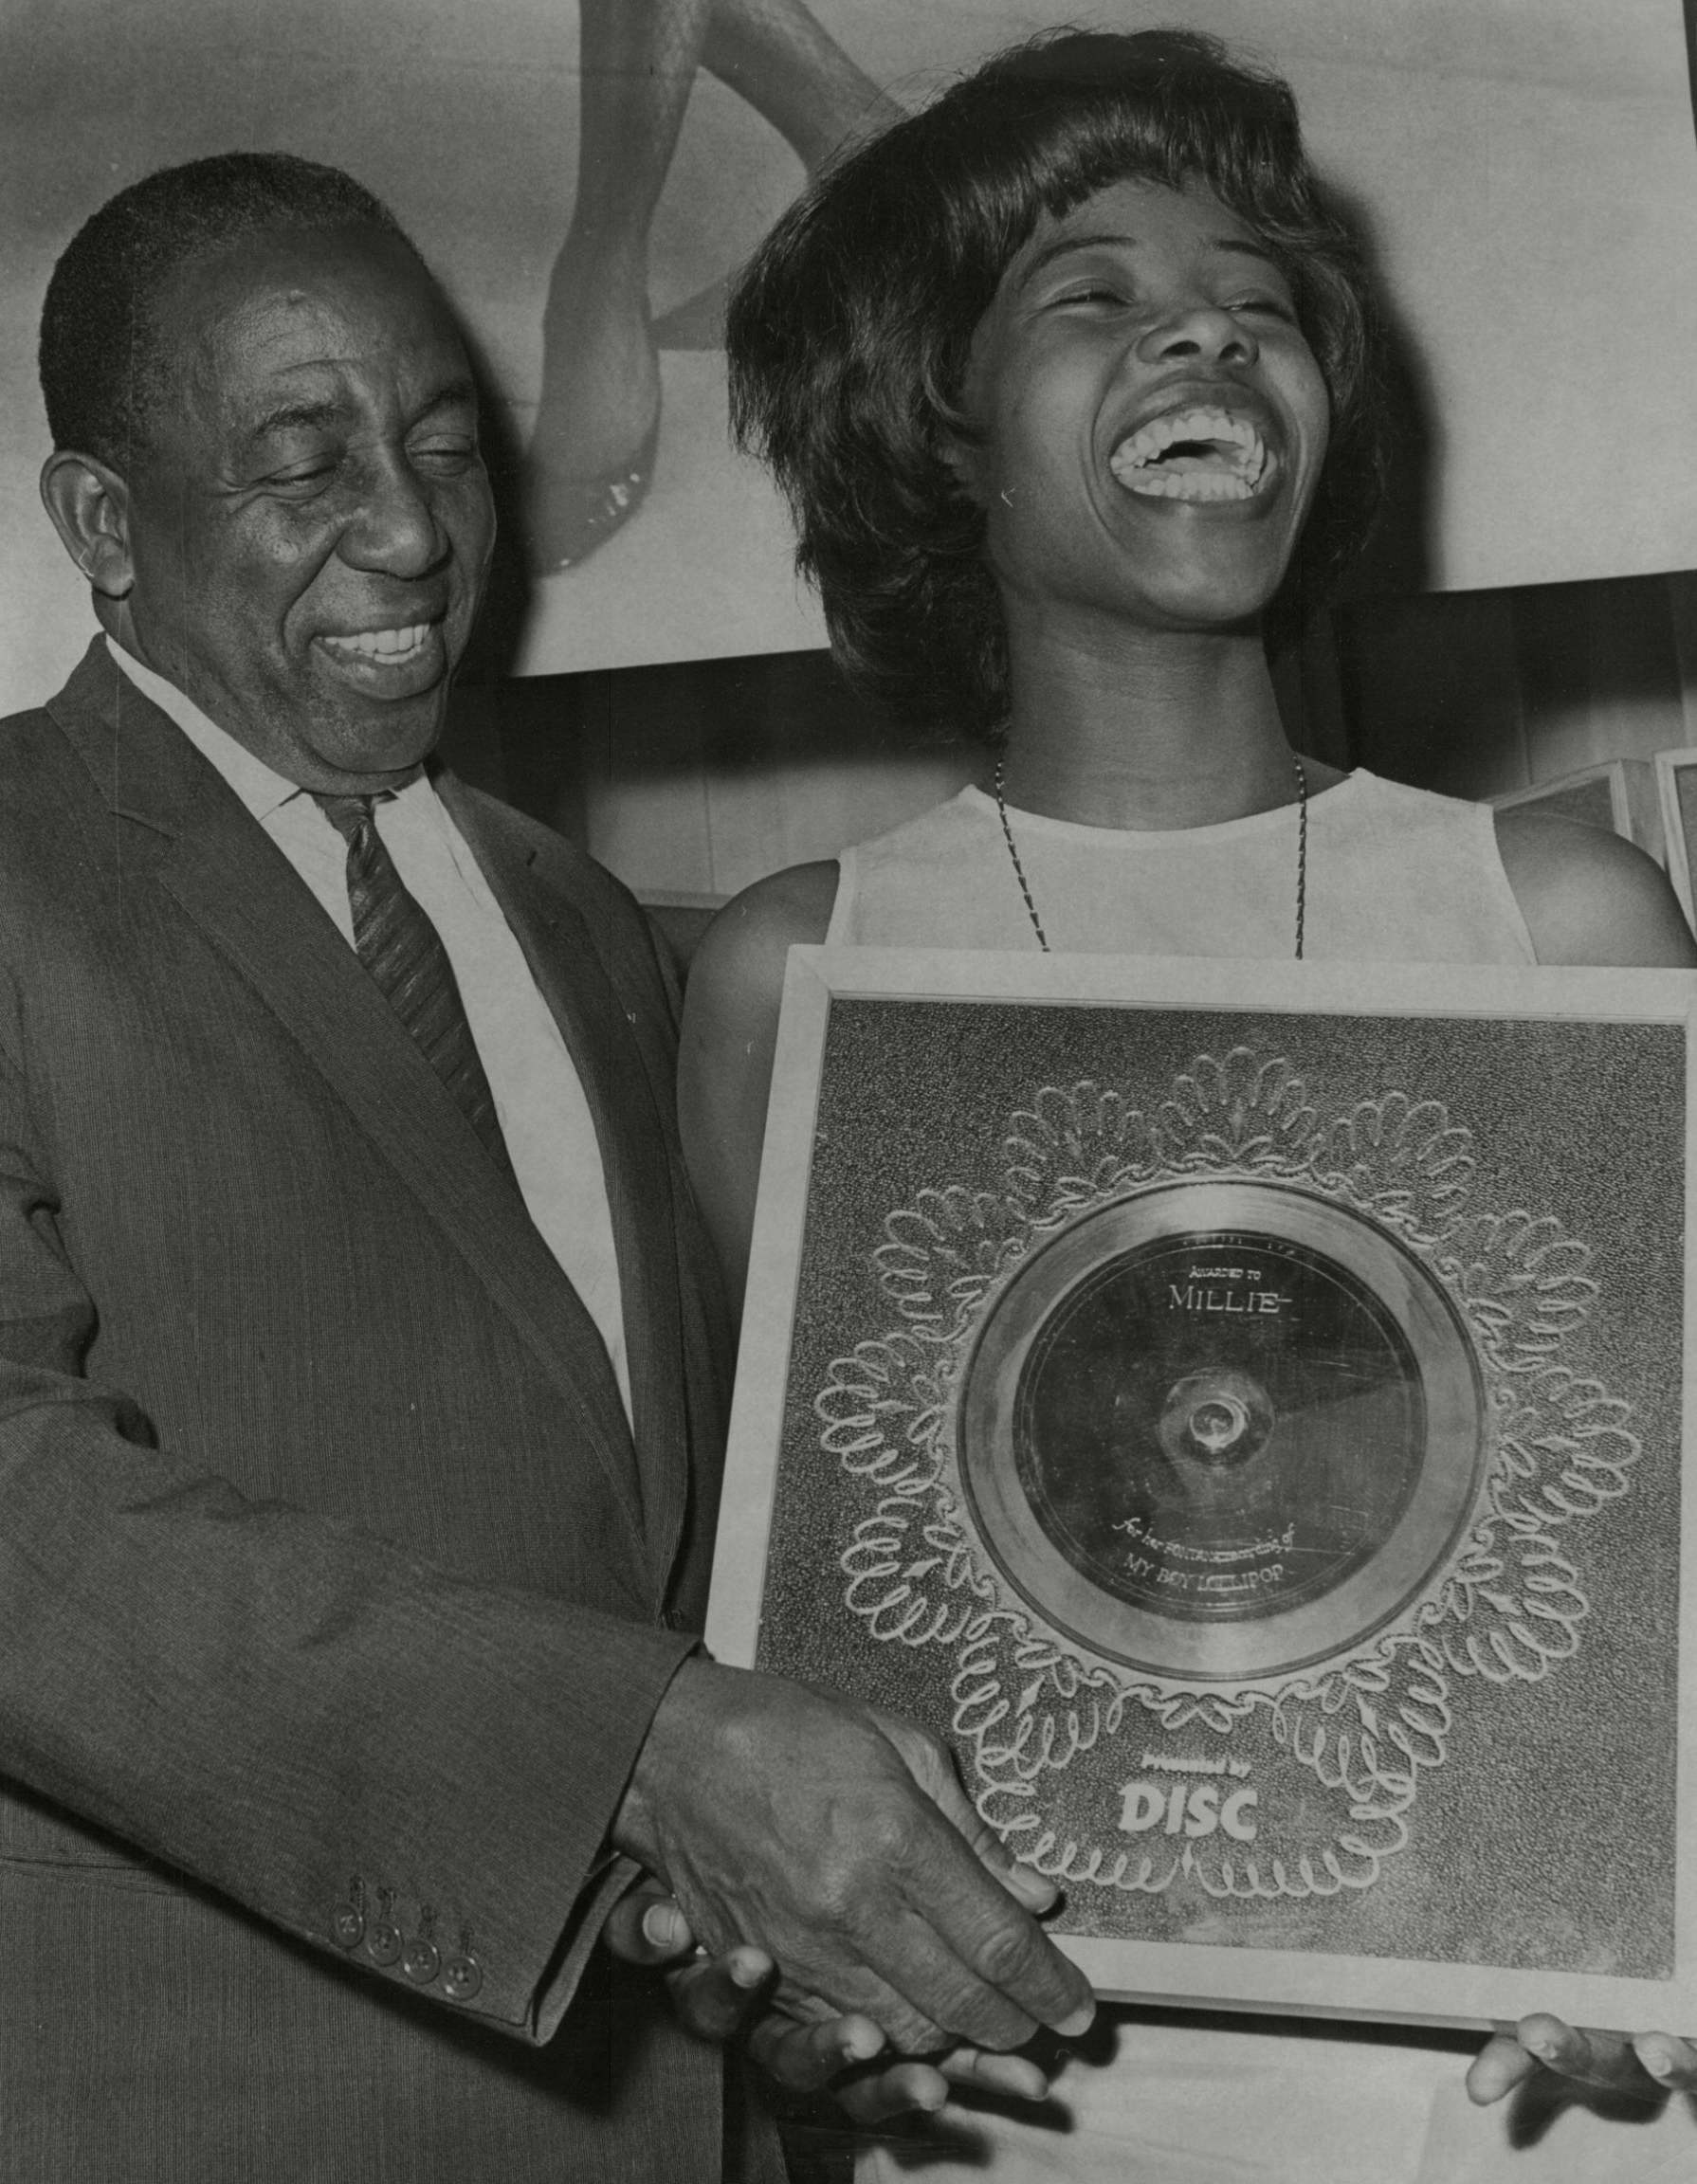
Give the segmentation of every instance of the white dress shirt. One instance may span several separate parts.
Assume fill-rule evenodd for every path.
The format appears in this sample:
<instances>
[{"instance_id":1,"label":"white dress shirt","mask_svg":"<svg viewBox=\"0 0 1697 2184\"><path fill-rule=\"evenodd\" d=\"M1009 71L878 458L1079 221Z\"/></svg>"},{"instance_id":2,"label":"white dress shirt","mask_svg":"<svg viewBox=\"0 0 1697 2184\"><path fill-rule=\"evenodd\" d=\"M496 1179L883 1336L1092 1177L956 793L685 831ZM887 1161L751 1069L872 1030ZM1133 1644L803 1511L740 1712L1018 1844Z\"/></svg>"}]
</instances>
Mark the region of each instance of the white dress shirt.
<instances>
[{"instance_id":1,"label":"white dress shirt","mask_svg":"<svg viewBox=\"0 0 1697 2184\"><path fill-rule=\"evenodd\" d=\"M422 776L374 807L376 828L407 888L433 924L447 953L525 1207L603 1337L630 1415L630 1400L620 1288L610 1209L594 1126L575 1065L481 867L427 778ZM285 857L351 947L355 938L346 878L347 844L311 797L221 729L177 688L107 639L119 669L176 724L219 773Z\"/></svg>"}]
</instances>

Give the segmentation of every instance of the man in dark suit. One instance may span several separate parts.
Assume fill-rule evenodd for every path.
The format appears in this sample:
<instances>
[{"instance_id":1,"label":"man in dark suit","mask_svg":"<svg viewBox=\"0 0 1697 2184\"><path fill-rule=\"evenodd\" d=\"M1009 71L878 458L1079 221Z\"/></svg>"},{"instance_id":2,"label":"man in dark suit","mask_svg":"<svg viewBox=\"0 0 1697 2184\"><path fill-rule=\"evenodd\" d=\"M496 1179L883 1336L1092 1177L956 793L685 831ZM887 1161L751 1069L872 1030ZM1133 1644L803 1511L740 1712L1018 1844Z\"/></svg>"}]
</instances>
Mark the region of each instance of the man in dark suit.
<instances>
[{"instance_id":1,"label":"man in dark suit","mask_svg":"<svg viewBox=\"0 0 1697 2184\"><path fill-rule=\"evenodd\" d=\"M478 602L494 530L464 347L412 246L347 178L283 158L233 156L151 177L96 214L57 267L43 321L43 376L54 441L43 498L90 589L102 632L56 699L0 726L0 2173L37 2184L710 2178L721 2171L720 2059L594 1943L640 1862L675 1891L703 1941L761 1943L803 1989L911 2044L958 2035L994 2048L1086 2015L1083 1985L992 1872L934 1747L862 1709L710 1664L697 1647L714 1510L728 1340L671 1123L674 991L639 911L589 860L427 764Z\"/></svg>"}]
</instances>

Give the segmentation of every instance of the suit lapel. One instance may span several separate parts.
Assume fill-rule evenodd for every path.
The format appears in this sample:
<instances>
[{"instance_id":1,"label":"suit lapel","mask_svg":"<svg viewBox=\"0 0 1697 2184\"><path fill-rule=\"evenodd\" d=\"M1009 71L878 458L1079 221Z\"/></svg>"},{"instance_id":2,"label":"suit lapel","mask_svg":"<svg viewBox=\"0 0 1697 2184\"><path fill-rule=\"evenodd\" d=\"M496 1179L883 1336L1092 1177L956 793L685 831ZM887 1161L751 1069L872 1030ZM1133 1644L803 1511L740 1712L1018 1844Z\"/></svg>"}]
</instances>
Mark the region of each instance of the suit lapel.
<instances>
[{"instance_id":1,"label":"suit lapel","mask_svg":"<svg viewBox=\"0 0 1697 2184\"><path fill-rule=\"evenodd\" d=\"M574 898L569 852L562 842L557 858L526 837L507 843L452 775L442 774L435 784L465 838L472 847L561 1032L585 1092L601 1153L617 1254L645 1527L657 1571L666 1570L682 1528L687 1493L685 1394L675 1360L682 1355L677 1248L669 1175L652 1173L669 1136L657 1103L670 1087L657 1089L645 1065L595 936Z\"/></svg>"},{"instance_id":2,"label":"suit lapel","mask_svg":"<svg viewBox=\"0 0 1697 2184\"><path fill-rule=\"evenodd\" d=\"M81 753L117 813L171 837L155 866L156 880L272 1011L522 1335L560 1392L573 1444L593 1453L627 1517L639 1549L644 1532L630 1430L606 1349L587 1311L507 1184L493 1169L451 1098L287 861L186 737L124 678L98 645L49 709Z\"/></svg>"}]
</instances>

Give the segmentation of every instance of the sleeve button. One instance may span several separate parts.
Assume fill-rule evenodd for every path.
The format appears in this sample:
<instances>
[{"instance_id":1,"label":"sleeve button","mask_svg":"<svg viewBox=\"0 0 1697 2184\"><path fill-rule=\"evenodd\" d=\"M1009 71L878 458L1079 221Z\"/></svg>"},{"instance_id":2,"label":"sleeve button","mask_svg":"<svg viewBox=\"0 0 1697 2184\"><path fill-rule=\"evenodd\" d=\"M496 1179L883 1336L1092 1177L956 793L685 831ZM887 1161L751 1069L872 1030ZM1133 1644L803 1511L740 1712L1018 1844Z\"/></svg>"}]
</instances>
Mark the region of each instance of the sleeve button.
<instances>
[{"instance_id":1,"label":"sleeve button","mask_svg":"<svg viewBox=\"0 0 1697 2184\"><path fill-rule=\"evenodd\" d=\"M440 1953L432 1941L420 1938L409 1942L401 1959L401 1969L408 1979L421 1986L429 1985L435 1979L440 1966Z\"/></svg>"},{"instance_id":2,"label":"sleeve button","mask_svg":"<svg viewBox=\"0 0 1697 2184\"><path fill-rule=\"evenodd\" d=\"M399 1930L389 1920L378 1920L368 1928L365 1939L366 1954L373 1962L384 1968L392 1965L401 1957L403 1943Z\"/></svg>"},{"instance_id":3,"label":"sleeve button","mask_svg":"<svg viewBox=\"0 0 1697 2184\"><path fill-rule=\"evenodd\" d=\"M365 1934L365 1921L362 1913L352 1903L344 1902L337 1905L333 1913L331 1926L332 1936L338 1945L346 1950L352 1950L357 1946Z\"/></svg>"},{"instance_id":4,"label":"sleeve button","mask_svg":"<svg viewBox=\"0 0 1697 2184\"><path fill-rule=\"evenodd\" d=\"M466 1954L450 1958L445 1970L443 1981L446 1995L453 2001L469 2002L480 1992L483 1982L482 1971L475 1958Z\"/></svg>"}]
</instances>

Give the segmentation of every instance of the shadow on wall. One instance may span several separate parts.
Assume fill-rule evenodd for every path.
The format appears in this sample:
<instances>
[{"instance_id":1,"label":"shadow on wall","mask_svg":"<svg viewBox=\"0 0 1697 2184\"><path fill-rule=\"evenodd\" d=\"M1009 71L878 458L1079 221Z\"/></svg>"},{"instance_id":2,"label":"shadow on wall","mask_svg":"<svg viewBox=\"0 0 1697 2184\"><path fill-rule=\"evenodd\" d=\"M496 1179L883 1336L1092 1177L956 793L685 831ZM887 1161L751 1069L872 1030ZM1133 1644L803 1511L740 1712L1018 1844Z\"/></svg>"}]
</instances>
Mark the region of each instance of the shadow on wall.
<instances>
[{"instance_id":1,"label":"shadow on wall","mask_svg":"<svg viewBox=\"0 0 1697 2184\"><path fill-rule=\"evenodd\" d=\"M891 728L853 698L823 651L520 680L467 676L455 691L447 751L461 773L588 846L660 911L687 949L713 906L769 870L838 852L954 792L982 763L975 748L921 743ZM1305 752L1454 795L1503 795L1615 758L1639 759L1697 741L1697 573L1506 591L1356 601L1317 621L1302 645L1281 660L1275 676L1291 737Z\"/></svg>"},{"instance_id":2,"label":"shadow on wall","mask_svg":"<svg viewBox=\"0 0 1697 2184\"><path fill-rule=\"evenodd\" d=\"M848 842L879 832L954 792L978 768L974 748L923 742L894 728L851 695L824 651L768 655L490 683L464 681L455 692L447 750L459 768L588 847L650 903L682 911L710 908L773 868L832 855Z\"/></svg>"},{"instance_id":3,"label":"shadow on wall","mask_svg":"<svg viewBox=\"0 0 1697 2184\"><path fill-rule=\"evenodd\" d=\"M1697 743L1697 573L1362 602L1339 610L1334 622L1350 747L1357 762L1416 785L1473 798L1506 794L1614 758L1647 760L1660 751Z\"/></svg>"},{"instance_id":4,"label":"shadow on wall","mask_svg":"<svg viewBox=\"0 0 1697 2184\"><path fill-rule=\"evenodd\" d=\"M518 680L464 675L454 694L445 752L459 773L584 845L687 936L715 905L774 868L835 855L846 845L882 832L984 774L987 756L977 746L929 741L896 728L853 696L823 650ZM1291 737L1310 755L1348 763L1340 676L1328 623L1322 621L1277 663L1274 678Z\"/></svg>"}]
</instances>

